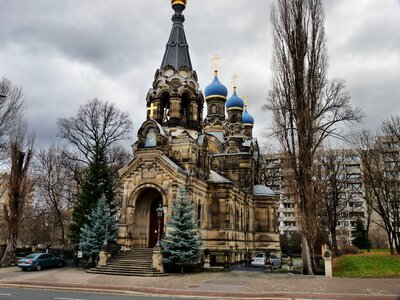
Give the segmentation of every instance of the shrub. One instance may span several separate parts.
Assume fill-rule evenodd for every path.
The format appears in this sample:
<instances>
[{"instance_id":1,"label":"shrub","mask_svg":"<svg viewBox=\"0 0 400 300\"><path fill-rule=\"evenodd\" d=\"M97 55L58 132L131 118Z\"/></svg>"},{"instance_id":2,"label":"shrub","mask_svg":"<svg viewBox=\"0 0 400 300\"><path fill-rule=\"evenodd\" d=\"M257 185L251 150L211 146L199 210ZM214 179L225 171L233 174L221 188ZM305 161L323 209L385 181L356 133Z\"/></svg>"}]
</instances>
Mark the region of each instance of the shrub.
<instances>
[{"instance_id":1,"label":"shrub","mask_svg":"<svg viewBox=\"0 0 400 300\"><path fill-rule=\"evenodd\" d=\"M360 253L360 249L357 247L353 245L345 245L341 247L340 250L341 255L348 254L358 254Z\"/></svg>"}]
</instances>

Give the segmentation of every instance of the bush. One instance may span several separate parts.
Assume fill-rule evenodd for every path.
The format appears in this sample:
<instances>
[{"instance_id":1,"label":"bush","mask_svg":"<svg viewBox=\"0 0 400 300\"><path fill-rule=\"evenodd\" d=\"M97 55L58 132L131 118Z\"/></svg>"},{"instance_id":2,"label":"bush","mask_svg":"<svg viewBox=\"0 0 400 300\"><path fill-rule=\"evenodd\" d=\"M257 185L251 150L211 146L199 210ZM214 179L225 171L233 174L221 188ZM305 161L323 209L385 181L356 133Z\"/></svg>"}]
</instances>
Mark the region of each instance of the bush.
<instances>
[{"instance_id":1,"label":"bush","mask_svg":"<svg viewBox=\"0 0 400 300\"><path fill-rule=\"evenodd\" d=\"M341 255L348 254L358 254L360 253L360 249L357 247L353 245L345 245L341 247L340 250Z\"/></svg>"}]
</instances>

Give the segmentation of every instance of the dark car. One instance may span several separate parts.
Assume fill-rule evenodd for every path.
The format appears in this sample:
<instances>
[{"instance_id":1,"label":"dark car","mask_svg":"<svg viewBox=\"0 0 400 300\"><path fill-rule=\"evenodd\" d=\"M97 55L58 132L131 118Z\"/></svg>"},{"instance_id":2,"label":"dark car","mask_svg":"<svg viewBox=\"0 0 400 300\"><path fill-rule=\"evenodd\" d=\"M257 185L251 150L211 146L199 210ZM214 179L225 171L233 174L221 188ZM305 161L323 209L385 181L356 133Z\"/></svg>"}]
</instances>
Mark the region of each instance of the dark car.
<instances>
[{"instance_id":1,"label":"dark car","mask_svg":"<svg viewBox=\"0 0 400 300\"><path fill-rule=\"evenodd\" d=\"M54 256L53 254L47 253L32 253L25 257L20 259L18 262L18 267L22 269L24 271L30 269L39 271L44 268L61 267L65 266L65 261L63 258Z\"/></svg>"}]
</instances>

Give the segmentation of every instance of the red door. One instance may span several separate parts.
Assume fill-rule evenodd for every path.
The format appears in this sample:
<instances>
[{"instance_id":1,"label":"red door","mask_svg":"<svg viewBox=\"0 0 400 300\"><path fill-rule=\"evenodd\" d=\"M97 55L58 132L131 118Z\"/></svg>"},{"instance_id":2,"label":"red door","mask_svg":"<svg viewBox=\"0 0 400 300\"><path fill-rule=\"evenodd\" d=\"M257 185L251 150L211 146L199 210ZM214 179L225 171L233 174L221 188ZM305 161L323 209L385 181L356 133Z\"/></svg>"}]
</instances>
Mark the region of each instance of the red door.
<instances>
[{"instance_id":1,"label":"red door","mask_svg":"<svg viewBox=\"0 0 400 300\"><path fill-rule=\"evenodd\" d=\"M157 196L152 202L150 208L150 221L149 244L149 248L153 248L156 245L158 237L158 222L157 211L156 211L159 206L159 204L162 204L162 200L161 196ZM161 219L160 226L160 238L162 238L163 234L163 218L164 220L163 216Z\"/></svg>"}]
</instances>

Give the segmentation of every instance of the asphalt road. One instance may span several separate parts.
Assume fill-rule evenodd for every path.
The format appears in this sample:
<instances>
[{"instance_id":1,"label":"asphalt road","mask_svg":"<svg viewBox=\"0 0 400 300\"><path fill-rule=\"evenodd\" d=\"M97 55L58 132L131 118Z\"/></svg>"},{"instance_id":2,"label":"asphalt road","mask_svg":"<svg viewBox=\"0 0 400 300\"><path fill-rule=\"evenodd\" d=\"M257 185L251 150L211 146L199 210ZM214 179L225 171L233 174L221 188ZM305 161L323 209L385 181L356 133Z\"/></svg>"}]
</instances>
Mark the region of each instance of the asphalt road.
<instances>
[{"instance_id":1,"label":"asphalt road","mask_svg":"<svg viewBox=\"0 0 400 300\"><path fill-rule=\"evenodd\" d=\"M49 290L18 288L0 288L0 300L140 300L161 300L182 299L182 297L178 298L168 297L163 297L140 295L126 295L104 294L100 293L80 292L57 291ZM184 299L201 300L208 298L199 298L186 298Z\"/></svg>"}]
</instances>

